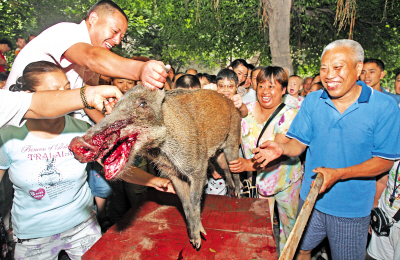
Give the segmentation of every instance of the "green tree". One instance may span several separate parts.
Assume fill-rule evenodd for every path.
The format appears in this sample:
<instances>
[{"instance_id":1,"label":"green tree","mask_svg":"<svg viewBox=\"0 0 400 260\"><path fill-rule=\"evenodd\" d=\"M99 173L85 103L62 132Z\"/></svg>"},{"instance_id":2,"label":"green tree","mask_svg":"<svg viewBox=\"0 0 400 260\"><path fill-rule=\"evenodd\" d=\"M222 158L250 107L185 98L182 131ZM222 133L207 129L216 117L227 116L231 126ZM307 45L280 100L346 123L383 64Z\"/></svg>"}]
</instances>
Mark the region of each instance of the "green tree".
<instances>
[{"instance_id":1,"label":"green tree","mask_svg":"<svg viewBox=\"0 0 400 260\"><path fill-rule=\"evenodd\" d=\"M129 18L128 34L121 45L112 51L126 57L143 56L161 60L178 68L192 60L211 66L225 65L236 58L248 58L257 53L261 64L266 65L273 63L292 67L295 73L303 76L318 73L321 53L325 45L334 40L349 37L350 32L353 39L361 43L365 50L366 57L381 58L386 64L387 76L385 80L386 86L391 86L394 74L400 66L399 51L400 36L397 29L400 25L400 16L397 11L400 7L400 1L380 0L362 1L348 0L284 0L291 4L285 6L286 13L280 13L276 10L283 7L275 4L283 1L262 0L157 0L115 0L125 11ZM37 33L60 21L79 23L96 0L0 0L0 36L14 41L17 34L27 37L29 33ZM292 65L286 65L291 61L277 61L277 56L282 54L287 58L290 54ZM348 3L356 12L347 12L340 8ZM344 27L340 28L340 21L347 21L354 26L350 31L350 24L343 23ZM337 12L348 16L340 16L336 24ZM290 48L288 52L287 45L282 43L288 39ZM290 6L290 28L287 11ZM275 13L282 20L274 20ZM284 44L286 49L281 49Z\"/></svg>"}]
</instances>

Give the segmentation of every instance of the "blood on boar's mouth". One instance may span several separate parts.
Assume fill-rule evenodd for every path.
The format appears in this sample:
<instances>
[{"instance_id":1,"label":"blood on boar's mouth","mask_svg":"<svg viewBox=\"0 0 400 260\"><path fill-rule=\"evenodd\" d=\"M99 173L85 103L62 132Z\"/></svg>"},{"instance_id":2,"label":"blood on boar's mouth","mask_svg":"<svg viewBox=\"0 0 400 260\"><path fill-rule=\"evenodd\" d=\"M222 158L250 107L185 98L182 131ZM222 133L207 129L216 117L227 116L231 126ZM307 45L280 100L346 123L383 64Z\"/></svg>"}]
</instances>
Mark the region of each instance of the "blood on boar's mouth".
<instances>
[{"instance_id":1,"label":"blood on boar's mouth","mask_svg":"<svg viewBox=\"0 0 400 260\"><path fill-rule=\"evenodd\" d=\"M103 158L104 170L106 179L109 180L115 177L123 169L129 158L130 151L137 138L138 133L134 133L121 137L120 135L122 129L132 122L132 120L120 120L108 127L98 134L89 139L87 135L83 137L75 137L71 142L69 148L74 154L75 158L81 162L88 162Z\"/></svg>"}]
</instances>

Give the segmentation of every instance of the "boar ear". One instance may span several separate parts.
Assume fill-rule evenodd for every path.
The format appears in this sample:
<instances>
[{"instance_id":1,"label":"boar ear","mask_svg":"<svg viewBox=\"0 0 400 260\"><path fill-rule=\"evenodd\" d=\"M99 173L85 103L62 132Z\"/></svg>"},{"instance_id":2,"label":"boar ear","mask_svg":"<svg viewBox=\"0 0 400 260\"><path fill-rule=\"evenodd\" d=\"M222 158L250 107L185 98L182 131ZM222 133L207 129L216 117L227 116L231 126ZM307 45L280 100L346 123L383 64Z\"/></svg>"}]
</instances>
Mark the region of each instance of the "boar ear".
<instances>
[{"instance_id":1,"label":"boar ear","mask_svg":"<svg viewBox=\"0 0 400 260\"><path fill-rule=\"evenodd\" d=\"M165 97L165 88L160 89L153 91L157 93L156 94L157 103L161 104L163 101Z\"/></svg>"}]
</instances>

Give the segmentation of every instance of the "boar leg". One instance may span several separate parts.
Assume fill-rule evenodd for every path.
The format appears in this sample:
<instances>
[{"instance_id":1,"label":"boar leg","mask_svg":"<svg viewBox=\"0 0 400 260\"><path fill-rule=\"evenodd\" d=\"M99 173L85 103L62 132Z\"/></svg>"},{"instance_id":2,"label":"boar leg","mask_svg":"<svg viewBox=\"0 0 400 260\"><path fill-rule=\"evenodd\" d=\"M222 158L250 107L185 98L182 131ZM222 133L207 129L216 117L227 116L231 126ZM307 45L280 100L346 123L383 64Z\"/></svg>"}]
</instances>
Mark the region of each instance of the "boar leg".
<instances>
[{"instance_id":1,"label":"boar leg","mask_svg":"<svg viewBox=\"0 0 400 260\"><path fill-rule=\"evenodd\" d=\"M193 202L193 197L197 197L197 196L201 197L201 195L194 195L190 192L193 192L192 186L191 186L185 181L181 179L177 176L170 176L171 181L174 187L176 192L180 199L186 216L187 228L189 233L190 241L195 248L199 249L201 244L201 239L200 232L206 234L204 229L201 223L200 214L200 199L198 200L199 202Z\"/></svg>"},{"instance_id":2,"label":"boar leg","mask_svg":"<svg viewBox=\"0 0 400 260\"><path fill-rule=\"evenodd\" d=\"M203 171L199 172L193 174L188 176L189 181L190 185L190 201L192 206L192 210L193 216L192 214L193 229L191 229L192 234L190 236L192 245L198 249L200 248L201 244L201 238L200 233L206 234L201 222L201 199L206 178L206 167L204 167Z\"/></svg>"},{"instance_id":3,"label":"boar leg","mask_svg":"<svg viewBox=\"0 0 400 260\"><path fill-rule=\"evenodd\" d=\"M229 169L229 162L238 159L239 149L224 148L222 153L218 156L217 161L221 168L224 170L228 185L229 190L228 191L230 195L233 191L234 192L234 196L240 198L240 190L241 186L240 177L238 173L234 173L232 174ZM233 182L235 184L232 186L228 184ZM232 178L233 176L233 180L232 182Z\"/></svg>"},{"instance_id":4,"label":"boar leg","mask_svg":"<svg viewBox=\"0 0 400 260\"><path fill-rule=\"evenodd\" d=\"M219 166L224 172L225 178L226 179L227 193L230 197L232 195L236 196L236 194L234 194L235 190L235 184L233 181L231 173L228 166L226 158L224 153L222 151L216 158L216 162Z\"/></svg>"}]
</instances>

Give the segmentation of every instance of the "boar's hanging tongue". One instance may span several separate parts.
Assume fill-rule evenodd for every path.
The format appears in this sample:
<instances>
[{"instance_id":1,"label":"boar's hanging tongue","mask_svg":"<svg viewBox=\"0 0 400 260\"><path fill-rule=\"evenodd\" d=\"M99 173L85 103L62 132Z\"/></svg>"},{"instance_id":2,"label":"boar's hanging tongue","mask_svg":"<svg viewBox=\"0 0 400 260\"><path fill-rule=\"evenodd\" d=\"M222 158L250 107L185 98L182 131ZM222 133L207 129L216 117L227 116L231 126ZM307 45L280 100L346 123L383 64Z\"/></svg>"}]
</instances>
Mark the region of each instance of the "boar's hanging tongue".
<instances>
[{"instance_id":1,"label":"boar's hanging tongue","mask_svg":"<svg viewBox=\"0 0 400 260\"><path fill-rule=\"evenodd\" d=\"M109 180L116 176L124 167L128 160L130 151L137 137L138 133L133 133L129 135L121 137L121 130L128 125L132 123L132 120L121 120L114 123L100 133L95 135L91 138L87 135L83 137L75 137L71 142L69 146L70 151L73 152L76 159L83 163L93 161L99 159L103 159L105 175L106 179Z\"/></svg>"}]
</instances>

